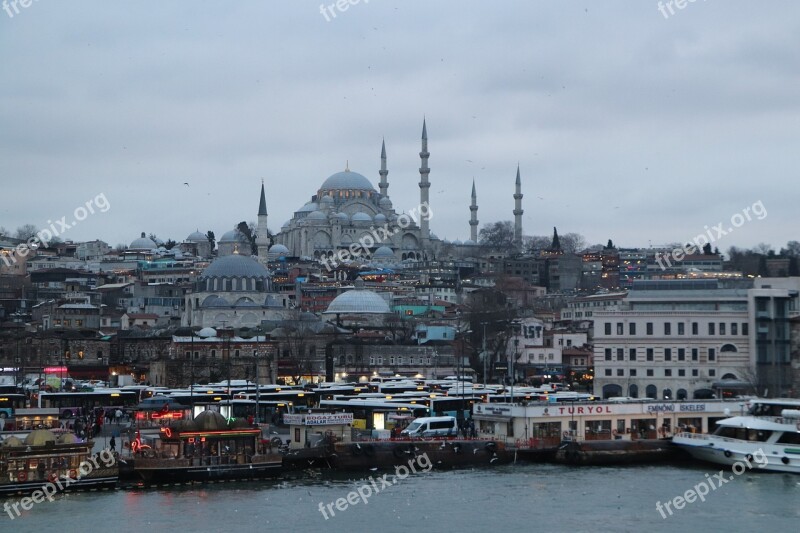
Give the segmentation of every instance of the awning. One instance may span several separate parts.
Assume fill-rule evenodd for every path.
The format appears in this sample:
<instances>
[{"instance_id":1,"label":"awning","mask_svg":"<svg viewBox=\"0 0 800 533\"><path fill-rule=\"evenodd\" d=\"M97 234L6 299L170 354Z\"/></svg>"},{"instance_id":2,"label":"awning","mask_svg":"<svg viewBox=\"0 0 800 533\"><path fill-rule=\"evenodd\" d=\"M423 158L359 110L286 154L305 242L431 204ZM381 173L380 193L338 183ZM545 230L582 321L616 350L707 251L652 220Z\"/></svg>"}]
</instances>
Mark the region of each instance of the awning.
<instances>
[{"instance_id":1,"label":"awning","mask_svg":"<svg viewBox=\"0 0 800 533\"><path fill-rule=\"evenodd\" d=\"M473 414L473 419L477 421L483 421L496 422L507 423L511 421L512 417L510 416L487 415L481 414Z\"/></svg>"},{"instance_id":2,"label":"awning","mask_svg":"<svg viewBox=\"0 0 800 533\"><path fill-rule=\"evenodd\" d=\"M723 380L712 383L713 388L728 389L749 389L753 387L751 383L747 381L739 380Z\"/></svg>"}]
</instances>

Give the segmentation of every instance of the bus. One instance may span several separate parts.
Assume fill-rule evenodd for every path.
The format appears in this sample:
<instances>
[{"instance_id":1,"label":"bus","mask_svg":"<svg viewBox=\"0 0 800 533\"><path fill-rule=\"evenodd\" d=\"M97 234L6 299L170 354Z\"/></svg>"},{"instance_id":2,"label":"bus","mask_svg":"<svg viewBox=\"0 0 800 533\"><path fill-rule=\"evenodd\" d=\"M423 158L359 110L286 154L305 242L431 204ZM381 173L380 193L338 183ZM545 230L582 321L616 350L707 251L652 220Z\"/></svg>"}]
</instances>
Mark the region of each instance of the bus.
<instances>
[{"instance_id":1,"label":"bus","mask_svg":"<svg viewBox=\"0 0 800 533\"><path fill-rule=\"evenodd\" d=\"M22 394L4 394L0 394L0 418L9 419L14 418L14 415L17 409L26 408L26 397Z\"/></svg>"},{"instance_id":2,"label":"bus","mask_svg":"<svg viewBox=\"0 0 800 533\"><path fill-rule=\"evenodd\" d=\"M95 409L101 408L105 410L110 409L132 409L137 405L139 396L138 391L122 391L118 389L99 389L89 392L61 392L51 393L43 392L38 395L38 408L59 408L60 418L71 418L92 414Z\"/></svg>"},{"instance_id":3,"label":"bus","mask_svg":"<svg viewBox=\"0 0 800 533\"><path fill-rule=\"evenodd\" d=\"M351 400L321 400L319 407L352 413L354 418L352 427L356 429L369 430L375 429L380 430L388 429L387 424L392 418L403 417L415 418L429 416L429 408L422 404L417 404L394 402L377 399L355 399Z\"/></svg>"}]
</instances>

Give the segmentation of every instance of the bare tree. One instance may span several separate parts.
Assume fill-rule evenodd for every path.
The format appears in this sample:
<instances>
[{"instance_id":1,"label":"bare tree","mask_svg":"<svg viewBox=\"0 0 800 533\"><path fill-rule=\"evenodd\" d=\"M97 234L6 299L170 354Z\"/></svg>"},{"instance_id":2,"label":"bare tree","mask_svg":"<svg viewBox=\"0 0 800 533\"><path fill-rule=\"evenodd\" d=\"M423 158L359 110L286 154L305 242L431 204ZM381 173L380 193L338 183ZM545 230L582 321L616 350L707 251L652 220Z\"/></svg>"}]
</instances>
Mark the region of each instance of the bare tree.
<instances>
[{"instance_id":1,"label":"bare tree","mask_svg":"<svg viewBox=\"0 0 800 533\"><path fill-rule=\"evenodd\" d=\"M560 236L560 242L562 250L566 253L577 253L583 251L586 247L586 239L581 235L577 233L568 233Z\"/></svg>"},{"instance_id":2,"label":"bare tree","mask_svg":"<svg viewBox=\"0 0 800 533\"><path fill-rule=\"evenodd\" d=\"M21 240L26 241L36 235L38 231L38 229L35 225L31 224L25 224L25 225L18 227L15 234L15 238Z\"/></svg>"},{"instance_id":3,"label":"bare tree","mask_svg":"<svg viewBox=\"0 0 800 533\"><path fill-rule=\"evenodd\" d=\"M513 248L514 234L514 229L512 221L501 221L485 225L479 232L479 244L483 245L509 249Z\"/></svg>"}]
</instances>

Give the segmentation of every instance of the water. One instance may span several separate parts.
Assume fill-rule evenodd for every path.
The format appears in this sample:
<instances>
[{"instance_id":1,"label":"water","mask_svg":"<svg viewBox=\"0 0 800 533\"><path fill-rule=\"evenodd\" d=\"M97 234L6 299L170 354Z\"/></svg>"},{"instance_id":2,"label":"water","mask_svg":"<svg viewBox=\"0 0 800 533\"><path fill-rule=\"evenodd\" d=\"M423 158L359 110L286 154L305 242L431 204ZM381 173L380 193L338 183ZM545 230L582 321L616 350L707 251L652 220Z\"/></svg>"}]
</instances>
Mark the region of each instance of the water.
<instances>
[{"instance_id":1,"label":"water","mask_svg":"<svg viewBox=\"0 0 800 533\"><path fill-rule=\"evenodd\" d=\"M434 531L726 531L794 531L800 521L800 476L746 472L707 494L705 502L694 502L664 519L656 509L656 501L667 502L719 471L712 466L607 467L579 468L540 464L519 464L496 468L435 471L413 475L369 497L367 505L360 500L325 520L318 505L330 503L369 483L369 476L379 477L384 471L350 476L330 472L306 474L291 480L185 486L168 489L67 494L37 505L13 521L3 513L1 531L48 531L55 527L113 532L172 531L201 532L231 530L253 531L404 532L411 530Z\"/></svg>"}]
</instances>

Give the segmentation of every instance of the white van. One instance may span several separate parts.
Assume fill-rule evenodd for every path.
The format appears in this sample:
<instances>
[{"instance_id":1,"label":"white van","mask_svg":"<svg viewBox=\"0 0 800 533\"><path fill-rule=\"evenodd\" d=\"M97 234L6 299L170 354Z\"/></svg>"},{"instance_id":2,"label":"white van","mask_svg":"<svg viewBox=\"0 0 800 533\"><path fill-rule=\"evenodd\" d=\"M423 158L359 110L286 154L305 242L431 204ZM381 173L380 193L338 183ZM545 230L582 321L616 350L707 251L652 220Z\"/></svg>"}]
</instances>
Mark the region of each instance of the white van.
<instances>
[{"instance_id":1,"label":"white van","mask_svg":"<svg viewBox=\"0 0 800 533\"><path fill-rule=\"evenodd\" d=\"M441 417L423 417L415 419L410 425L401 432L401 436L413 438L421 438L447 436L458 436L458 428L456 418L451 416L443 416Z\"/></svg>"}]
</instances>

